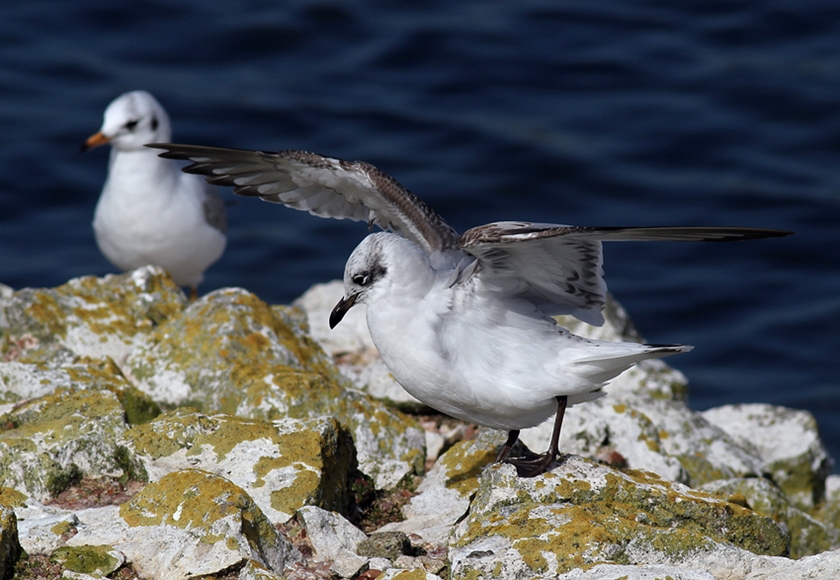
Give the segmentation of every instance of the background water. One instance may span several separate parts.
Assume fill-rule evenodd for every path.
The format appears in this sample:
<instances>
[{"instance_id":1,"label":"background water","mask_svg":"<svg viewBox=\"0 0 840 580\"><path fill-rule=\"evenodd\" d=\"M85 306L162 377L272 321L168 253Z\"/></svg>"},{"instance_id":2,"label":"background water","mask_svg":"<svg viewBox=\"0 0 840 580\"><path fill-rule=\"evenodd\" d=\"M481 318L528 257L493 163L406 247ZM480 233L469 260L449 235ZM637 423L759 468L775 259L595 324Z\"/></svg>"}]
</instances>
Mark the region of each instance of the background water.
<instances>
[{"instance_id":1,"label":"background water","mask_svg":"<svg viewBox=\"0 0 840 580\"><path fill-rule=\"evenodd\" d=\"M618 2L612 0L420 1L409 3L354 1L43 0L2 3L0 22L0 281L16 288L56 286L75 276L113 272L95 245L90 222L106 172L107 148L78 155L79 143L99 128L104 107L123 91L142 88L158 96L173 120L175 141L263 149L298 148L375 163L426 200L459 230L503 218L586 225L743 225L792 229L796 237L739 244L610 244L606 249L607 282L649 341L694 343L696 350L668 361L689 375L693 408L740 402L768 402L813 411L832 454L840 459L839 357L837 324L840 319L840 169L840 3L814 0ZM230 285L245 287L271 303L289 302L314 283L341 277L345 259L366 232L364 224L326 220L244 198L230 209L229 250L208 272L202 292Z\"/></svg>"}]
</instances>

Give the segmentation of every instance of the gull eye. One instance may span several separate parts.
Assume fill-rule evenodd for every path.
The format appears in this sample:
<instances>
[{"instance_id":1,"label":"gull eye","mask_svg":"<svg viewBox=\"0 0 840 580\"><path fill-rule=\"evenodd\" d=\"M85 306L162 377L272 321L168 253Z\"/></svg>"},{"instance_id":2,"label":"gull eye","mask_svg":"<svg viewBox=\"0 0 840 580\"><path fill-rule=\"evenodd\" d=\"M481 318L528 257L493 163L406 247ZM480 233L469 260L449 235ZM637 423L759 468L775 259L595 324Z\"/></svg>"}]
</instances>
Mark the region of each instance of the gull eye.
<instances>
[{"instance_id":1,"label":"gull eye","mask_svg":"<svg viewBox=\"0 0 840 580\"><path fill-rule=\"evenodd\" d=\"M138 121L136 120L132 120L130 121L129 121L124 125L126 129L130 130L128 131L133 131L136 127L138 125Z\"/></svg>"},{"instance_id":2,"label":"gull eye","mask_svg":"<svg viewBox=\"0 0 840 580\"><path fill-rule=\"evenodd\" d=\"M151 127L154 132L157 128L158 128L159 124L157 117L153 117L151 121Z\"/></svg>"},{"instance_id":3,"label":"gull eye","mask_svg":"<svg viewBox=\"0 0 840 580\"><path fill-rule=\"evenodd\" d=\"M352 277L352 281L356 284L363 287L369 284L371 280L369 274L358 274Z\"/></svg>"}]
</instances>

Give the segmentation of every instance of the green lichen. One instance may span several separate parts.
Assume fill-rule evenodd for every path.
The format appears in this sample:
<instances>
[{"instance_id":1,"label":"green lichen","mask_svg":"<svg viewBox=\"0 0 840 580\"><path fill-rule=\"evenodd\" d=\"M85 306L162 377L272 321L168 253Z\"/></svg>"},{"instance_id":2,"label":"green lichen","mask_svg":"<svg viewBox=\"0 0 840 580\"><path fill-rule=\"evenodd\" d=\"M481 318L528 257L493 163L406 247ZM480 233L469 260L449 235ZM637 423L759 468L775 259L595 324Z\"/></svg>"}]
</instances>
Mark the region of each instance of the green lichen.
<instances>
[{"instance_id":1,"label":"green lichen","mask_svg":"<svg viewBox=\"0 0 840 580\"><path fill-rule=\"evenodd\" d=\"M600 466L604 482L596 486L573 477L552 478L548 485L538 486L501 473L495 466L482 479L463 532L455 542L456 548L468 547L473 541L495 535L507 538L522 560L536 574L561 574L576 568L587 568L600 563L633 564L630 549L661 553L668 561L681 561L694 552L710 550L717 543L727 543L755 553L780 556L787 554L787 538L773 521L759 516L747 509L713 498L707 494L679 488L647 472L622 473ZM554 570L545 554L553 554Z\"/></svg>"},{"instance_id":2,"label":"green lichen","mask_svg":"<svg viewBox=\"0 0 840 580\"><path fill-rule=\"evenodd\" d=\"M84 546L63 547L56 549L50 556L50 561L59 564L66 570L100 577L104 577L115 571L123 563L113 554L114 550L110 546L100 545L95 546L83 545Z\"/></svg>"}]
</instances>

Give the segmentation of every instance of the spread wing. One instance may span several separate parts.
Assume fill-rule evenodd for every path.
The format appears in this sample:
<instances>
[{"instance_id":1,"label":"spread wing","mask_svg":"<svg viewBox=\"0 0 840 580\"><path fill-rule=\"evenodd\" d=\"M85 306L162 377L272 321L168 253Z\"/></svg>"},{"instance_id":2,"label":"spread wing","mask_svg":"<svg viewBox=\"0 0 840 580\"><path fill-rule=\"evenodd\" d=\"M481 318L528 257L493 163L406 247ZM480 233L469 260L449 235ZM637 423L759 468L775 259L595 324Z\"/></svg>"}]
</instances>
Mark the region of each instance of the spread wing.
<instances>
[{"instance_id":1,"label":"spread wing","mask_svg":"<svg viewBox=\"0 0 840 580\"><path fill-rule=\"evenodd\" d=\"M455 249L457 233L423 202L390 176L366 162L350 162L303 151L287 150L276 153L178 144L160 143L147 146L165 150L160 157L192 161L183 171L205 176L210 183L232 187L237 195L261 197L265 201L283 204L322 217L363 221L394 231L415 242L430 254Z\"/></svg>"},{"instance_id":2,"label":"spread wing","mask_svg":"<svg viewBox=\"0 0 840 580\"><path fill-rule=\"evenodd\" d=\"M587 323L599 326L605 322L601 311L606 301L606 285L603 279L602 241L731 241L786 236L793 232L758 228L724 227L682 227L592 228L521 222L497 222L470 229L458 239L460 248L478 259L474 275L481 278L484 288L510 296L516 296L529 300L548 315L570 314Z\"/></svg>"}]
</instances>

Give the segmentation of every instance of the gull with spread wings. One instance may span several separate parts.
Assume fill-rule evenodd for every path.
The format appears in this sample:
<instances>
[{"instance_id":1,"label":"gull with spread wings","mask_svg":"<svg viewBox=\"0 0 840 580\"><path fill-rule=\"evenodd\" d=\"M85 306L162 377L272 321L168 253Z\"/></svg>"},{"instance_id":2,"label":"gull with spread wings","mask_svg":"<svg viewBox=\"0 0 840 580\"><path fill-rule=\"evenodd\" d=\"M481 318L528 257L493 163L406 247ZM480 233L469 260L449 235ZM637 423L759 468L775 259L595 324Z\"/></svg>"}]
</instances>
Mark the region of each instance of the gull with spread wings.
<instances>
[{"instance_id":1,"label":"gull with spread wings","mask_svg":"<svg viewBox=\"0 0 840 580\"><path fill-rule=\"evenodd\" d=\"M365 221L386 231L369 234L350 255L344 273L345 294L330 315L330 326L335 327L354 304L366 303L369 332L392 376L413 396L436 410L485 427L506 430L510 435L495 459L512 463L521 476L534 476L545 472L557 457L560 431L566 406L603 397L603 385L639 361L686 352L693 347L601 341L582 338L559 326L552 316L568 313L589 324L602 325L607 288L603 279L601 241L732 241L785 236L793 232L769 229L733 227L685 227L597 228L523 222L497 222L472 228L460 236L440 216L394 179L366 162L351 162L291 149L277 153L174 144L149 144L165 151L161 157L192 161L183 171L204 175L210 183L233 187L235 193L278 203L322 217ZM556 419L548 452L535 457L508 457L521 429L536 426L553 415Z\"/></svg>"}]
</instances>

